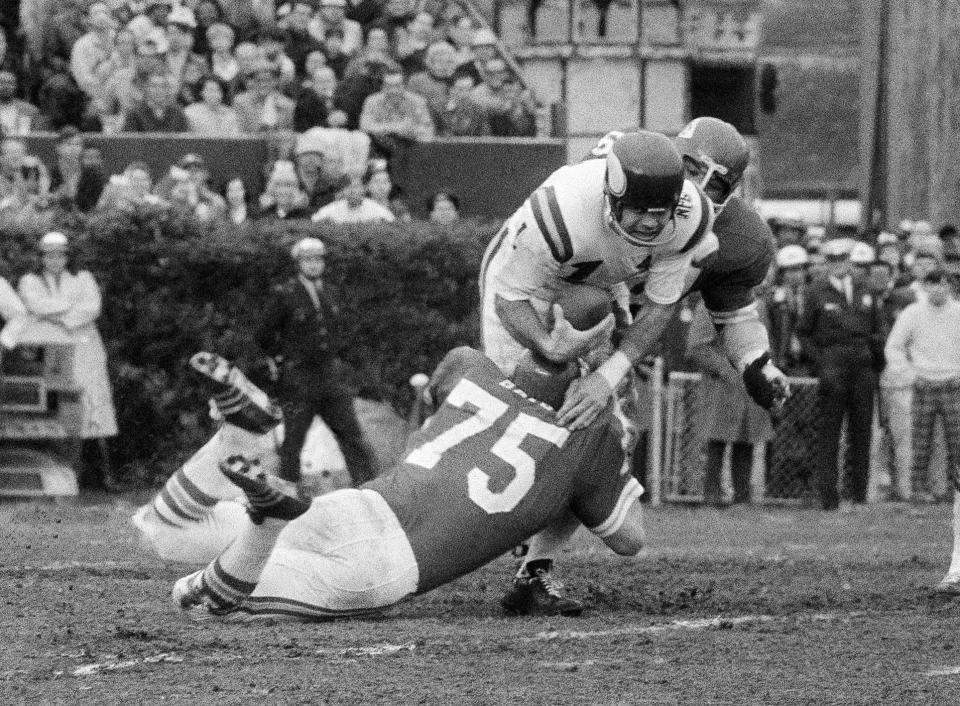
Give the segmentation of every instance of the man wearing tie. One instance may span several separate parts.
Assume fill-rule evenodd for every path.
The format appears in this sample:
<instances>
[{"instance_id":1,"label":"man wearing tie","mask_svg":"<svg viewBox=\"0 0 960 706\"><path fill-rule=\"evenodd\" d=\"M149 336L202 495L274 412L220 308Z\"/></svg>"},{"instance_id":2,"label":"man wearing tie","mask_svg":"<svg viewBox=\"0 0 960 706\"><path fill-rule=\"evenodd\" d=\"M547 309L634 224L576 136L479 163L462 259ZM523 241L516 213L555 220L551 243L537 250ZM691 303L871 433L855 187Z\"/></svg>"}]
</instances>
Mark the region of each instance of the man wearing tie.
<instances>
[{"instance_id":1,"label":"man wearing tie","mask_svg":"<svg viewBox=\"0 0 960 706\"><path fill-rule=\"evenodd\" d=\"M364 438L353 408L352 395L343 383L337 364L336 307L324 291L322 279L325 267L325 246L319 239L307 237L297 242L290 251L298 269L297 277L277 287L263 313L256 339L279 375L279 401L284 417L284 441L281 450L280 477L298 483L301 477L300 456L305 439L315 415L320 415L338 440L355 487L377 476L373 454Z\"/></svg>"},{"instance_id":2,"label":"man wearing tie","mask_svg":"<svg viewBox=\"0 0 960 706\"><path fill-rule=\"evenodd\" d=\"M842 421L847 418L849 486L851 498L856 504L865 502L867 494L876 363L880 361L883 341L877 306L867 282L854 276L849 260L849 253L853 243L847 239L835 239L824 244L825 276L811 283L805 291L801 316L796 329L801 343L819 381L818 425L819 429L818 482L822 504L825 510L835 510L840 503L837 485L839 444Z\"/></svg>"}]
</instances>

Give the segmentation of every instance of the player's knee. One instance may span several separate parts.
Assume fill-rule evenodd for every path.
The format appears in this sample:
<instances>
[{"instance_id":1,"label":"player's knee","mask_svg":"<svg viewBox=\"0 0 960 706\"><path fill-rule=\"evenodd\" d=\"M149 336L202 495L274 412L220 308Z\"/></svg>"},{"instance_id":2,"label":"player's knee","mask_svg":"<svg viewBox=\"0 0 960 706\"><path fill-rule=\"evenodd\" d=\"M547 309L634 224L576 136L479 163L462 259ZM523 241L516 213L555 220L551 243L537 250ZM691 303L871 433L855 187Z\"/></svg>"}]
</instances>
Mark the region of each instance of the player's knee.
<instances>
[{"instance_id":1,"label":"player's knee","mask_svg":"<svg viewBox=\"0 0 960 706\"><path fill-rule=\"evenodd\" d=\"M614 534L608 537L604 538L604 543L617 554L623 556L634 556L641 552L645 545L646 540L645 531L642 524L632 524L623 527Z\"/></svg>"}]
</instances>

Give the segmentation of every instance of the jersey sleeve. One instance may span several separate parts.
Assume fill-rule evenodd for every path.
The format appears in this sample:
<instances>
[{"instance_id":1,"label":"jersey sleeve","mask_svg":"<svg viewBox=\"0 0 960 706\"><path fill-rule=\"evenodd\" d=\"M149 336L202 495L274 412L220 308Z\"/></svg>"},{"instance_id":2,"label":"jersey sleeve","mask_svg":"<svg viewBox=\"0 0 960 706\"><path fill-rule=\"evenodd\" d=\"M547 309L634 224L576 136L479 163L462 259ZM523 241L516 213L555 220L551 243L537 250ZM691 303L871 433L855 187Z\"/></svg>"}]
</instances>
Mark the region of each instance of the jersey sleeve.
<instances>
[{"instance_id":1,"label":"jersey sleeve","mask_svg":"<svg viewBox=\"0 0 960 706\"><path fill-rule=\"evenodd\" d=\"M533 297L547 299L547 295L560 279L561 262L556 259L546 238L537 225L528 223L529 219L524 219L520 224L511 249L500 271L496 277L496 294L509 301L525 300Z\"/></svg>"},{"instance_id":2,"label":"jersey sleeve","mask_svg":"<svg viewBox=\"0 0 960 706\"><path fill-rule=\"evenodd\" d=\"M672 304L678 301L682 296L686 287L686 275L692 264L692 255L688 253L679 253L671 256L655 258L650 267L644 289L645 296L654 303L664 305Z\"/></svg>"},{"instance_id":3,"label":"jersey sleeve","mask_svg":"<svg viewBox=\"0 0 960 706\"><path fill-rule=\"evenodd\" d=\"M571 503L571 509L576 517L592 532L602 538L612 535L620 529L632 504L640 498L644 491L642 486L627 470L619 435L610 425L605 425L599 446L592 449L591 457L582 464L580 476L580 485Z\"/></svg>"}]
</instances>

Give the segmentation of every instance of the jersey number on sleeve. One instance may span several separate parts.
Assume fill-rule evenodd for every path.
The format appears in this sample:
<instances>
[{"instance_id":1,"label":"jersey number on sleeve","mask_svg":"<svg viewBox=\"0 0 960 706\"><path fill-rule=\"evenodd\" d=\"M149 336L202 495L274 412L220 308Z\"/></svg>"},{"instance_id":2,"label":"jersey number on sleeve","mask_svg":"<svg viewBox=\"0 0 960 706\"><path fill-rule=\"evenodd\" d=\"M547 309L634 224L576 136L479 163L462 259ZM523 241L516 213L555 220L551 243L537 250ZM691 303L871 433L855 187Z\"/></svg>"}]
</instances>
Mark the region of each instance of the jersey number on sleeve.
<instances>
[{"instance_id":1,"label":"jersey number on sleeve","mask_svg":"<svg viewBox=\"0 0 960 706\"><path fill-rule=\"evenodd\" d=\"M474 467L467 475L469 499L489 514L509 512L518 504L535 483L535 460L519 447L529 434L560 447L570 434L568 430L521 412L508 426L501 437L493 445L489 451L513 468L515 475L502 491L494 492L489 489L490 476L478 467ZM445 402L462 409L467 402L476 408L471 416L448 429L408 454L405 461L426 468L433 468L444 453L465 440L488 429L509 410L509 405L467 379L463 379L453 388Z\"/></svg>"}]
</instances>

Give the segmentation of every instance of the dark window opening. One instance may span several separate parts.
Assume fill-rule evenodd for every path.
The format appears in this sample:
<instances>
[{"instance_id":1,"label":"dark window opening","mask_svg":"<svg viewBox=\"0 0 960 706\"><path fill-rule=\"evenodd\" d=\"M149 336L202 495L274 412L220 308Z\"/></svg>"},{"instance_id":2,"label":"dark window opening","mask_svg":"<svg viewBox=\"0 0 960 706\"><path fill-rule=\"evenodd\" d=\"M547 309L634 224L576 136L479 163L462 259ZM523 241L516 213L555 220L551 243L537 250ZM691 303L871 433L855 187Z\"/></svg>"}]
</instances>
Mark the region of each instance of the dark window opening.
<instances>
[{"instance_id":1,"label":"dark window opening","mask_svg":"<svg viewBox=\"0 0 960 706\"><path fill-rule=\"evenodd\" d=\"M693 63L690 68L690 104L691 118L710 116L721 119L732 124L743 134L752 135L756 133L754 116L755 112L755 71L753 67L737 67Z\"/></svg>"}]
</instances>

